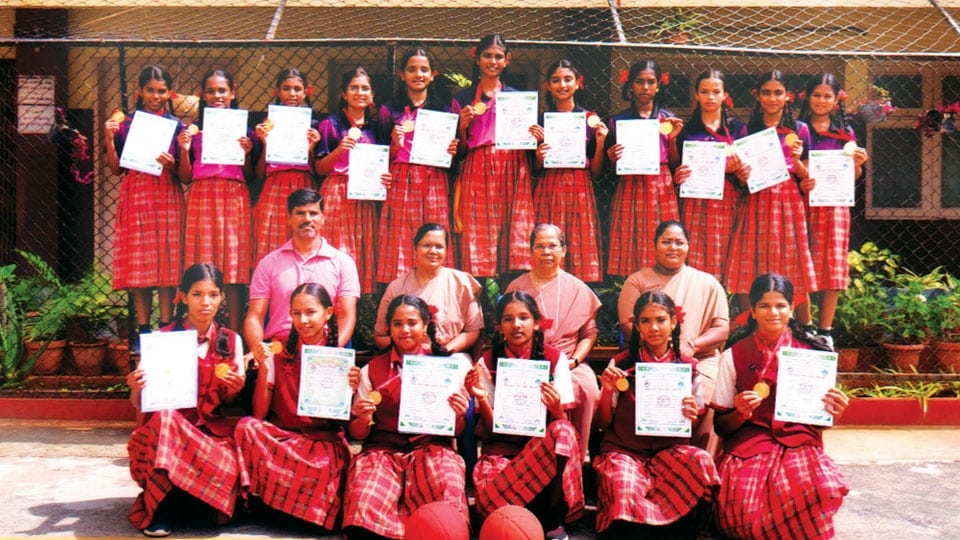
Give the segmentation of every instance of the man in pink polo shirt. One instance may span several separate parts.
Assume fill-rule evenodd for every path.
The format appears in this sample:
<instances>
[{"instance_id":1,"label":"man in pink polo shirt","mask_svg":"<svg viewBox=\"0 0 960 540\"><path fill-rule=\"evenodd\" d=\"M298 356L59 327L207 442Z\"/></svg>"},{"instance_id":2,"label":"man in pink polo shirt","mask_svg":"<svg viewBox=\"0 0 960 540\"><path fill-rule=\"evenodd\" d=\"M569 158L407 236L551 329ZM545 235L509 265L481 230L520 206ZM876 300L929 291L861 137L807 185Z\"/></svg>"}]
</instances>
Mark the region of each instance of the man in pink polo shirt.
<instances>
[{"instance_id":1,"label":"man in pink polo shirt","mask_svg":"<svg viewBox=\"0 0 960 540\"><path fill-rule=\"evenodd\" d=\"M311 189L302 189L291 194L287 199L288 223L294 232L292 239L267 255L256 265L250 284L250 299L244 326L244 337L248 347L259 362L266 354L264 341L278 340L284 343L291 329L290 295L299 284L310 282L321 284L327 291L336 306L339 346L345 346L352 336L356 322L356 307L361 292L356 264L350 256L334 248L320 235L323 219L321 194Z\"/></svg>"}]
</instances>

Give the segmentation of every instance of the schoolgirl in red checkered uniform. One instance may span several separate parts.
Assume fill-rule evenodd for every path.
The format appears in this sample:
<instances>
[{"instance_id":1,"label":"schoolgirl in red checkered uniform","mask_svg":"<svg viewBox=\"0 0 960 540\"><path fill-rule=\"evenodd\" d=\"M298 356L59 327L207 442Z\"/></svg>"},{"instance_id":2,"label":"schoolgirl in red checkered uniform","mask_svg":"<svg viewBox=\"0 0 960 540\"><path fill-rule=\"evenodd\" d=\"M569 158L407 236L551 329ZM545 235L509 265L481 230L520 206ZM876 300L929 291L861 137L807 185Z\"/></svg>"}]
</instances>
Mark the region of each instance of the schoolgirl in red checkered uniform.
<instances>
[{"instance_id":1,"label":"schoolgirl in red checkered uniform","mask_svg":"<svg viewBox=\"0 0 960 540\"><path fill-rule=\"evenodd\" d=\"M458 128L459 154L463 160L454 188L453 205L454 232L461 234L461 268L476 277L494 277L503 272L529 269L526 242L527 236L534 226L534 213L528 152L520 150L495 150L496 95L500 92L515 91L501 81L501 76L512 59L505 40L498 34L483 37L474 51L474 85L454 95L450 111L461 115Z\"/></svg>"},{"instance_id":2,"label":"schoolgirl in red checkered uniform","mask_svg":"<svg viewBox=\"0 0 960 540\"><path fill-rule=\"evenodd\" d=\"M839 509L848 488L835 463L823 452L822 427L773 420L777 391L777 351L782 347L828 350L826 343L818 338L810 339L791 320L794 296L793 285L779 274L765 274L754 281L750 289L751 320L731 336L731 346L722 355L717 383L711 406L716 410L715 425L723 440L724 454L719 463L721 482L714 499L716 521L723 536L741 539L797 539L830 538L834 536L832 517ZM840 390L831 387L822 398L826 411L836 419L842 415L849 401Z\"/></svg>"},{"instance_id":3,"label":"schoolgirl in red checkered uniform","mask_svg":"<svg viewBox=\"0 0 960 540\"><path fill-rule=\"evenodd\" d=\"M818 335L829 336L840 292L846 289L849 281L848 255L850 230L850 206L812 207L808 205L807 210L811 252L816 270L818 288L821 292L818 314ZM811 150L848 150L847 144L857 145L853 131L844 122L844 94L834 74L824 73L809 81L802 99L800 118L811 126ZM865 149L857 147L852 154L855 179L863 175L863 167L868 157Z\"/></svg>"},{"instance_id":4,"label":"schoolgirl in red checkered uniform","mask_svg":"<svg viewBox=\"0 0 960 540\"><path fill-rule=\"evenodd\" d=\"M559 226L570 240L565 270L586 282L599 282L603 279L602 264L601 234L593 181L602 174L605 157L604 147L608 129L593 112L586 111L575 103L575 92L582 87L583 77L570 61L565 59L559 61L548 69L547 90L546 96L549 112L585 112L588 118L595 117L585 126L587 166L583 168L544 168L544 157L550 150L549 145L544 143L544 132L541 126L535 126L533 132L539 143L536 155L535 170L540 171L534 198L537 223L549 223Z\"/></svg>"},{"instance_id":5,"label":"schoolgirl in red checkered uniform","mask_svg":"<svg viewBox=\"0 0 960 540\"><path fill-rule=\"evenodd\" d=\"M622 79L622 98L632 103L629 109L615 115L609 120L610 134L606 139L607 155L613 167L623 155L624 147L617 142L616 124L617 120L648 119L658 118L663 123L670 123L672 129L668 135L660 134L660 175L620 175L612 203L609 254L607 274L625 276L656 263L652 240L657 225L664 220L680 220L676 191L669 167L677 164L676 139L683 127L683 121L659 106L656 97L661 85L668 82L668 77L653 60L644 60L632 65L626 77Z\"/></svg>"},{"instance_id":6,"label":"schoolgirl in red checkered uniform","mask_svg":"<svg viewBox=\"0 0 960 540\"><path fill-rule=\"evenodd\" d=\"M373 292L375 284L380 204L376 201L347 199L347 190L349 163L349 152L357 143L378 144L389 144L389 118L381 117L374 104L370 77L363 68L358 67L342 76L340 111L331 115L319 124L320 140L316 147L316 171L325 177L322 182L320 191L323 198L325 219L323 229L323 237L334 247L349 254L356 261L362 292ZM391 175L387 173L381 176L381 180L388 189L391 184ZM358 138L351 137L349 131L355 127L361 132Z\"/></svg>"},{"instance_id":7,"label":"schoolgirl in red checkered uniform","mask_svg":"<svg viewBox=\"0 0 960 540\"><path fill-rule=\"evenodd\" d=\"M482 454L473 471L478 511L484 519L499 508L508 505L525 506L535 514L550 538L562 538L564 522L574 522L581 517L584 506L579 436L576 429L567 419L567 411L576 407L567 356L562 352L544 344L544 335L538 324L542 317L535 299L523 291L505 293L496 306L497 335L492 349L485 352L480 363L466 375L465 386L475 398L478 421L477 431L483 437ZM526 437L493 433L493 386L491 379L500 358L544 359L550 362L551 381L541 383L541 400L548 410L548 423L544 437Z\"/></svg>"},{"instance_id":8,"label":"schoolgirl in red checkered uniform","mask_svg":"<svg viewBox=\"0 0 960 540\"><path fill-rule=\"evenodd\" d=\"M129 517L132 524L149 536L165 536L170 534L170 518L179 513L173 506L173 501L185 493L193 505L198 501L217 511L223 519L233 515L238 488L239 466L232 436L234 424L220 413L221 404L234 398L244 386L245 376L240 337L220 323L224 284L221 272L210 264L196 264L185 270L179 290L176 321L160 331L196 330L198 334L198 401L195 408L145 413L141 424L133 432L128 443L131 476L143 490L135 501ZM141 390L150 383L145 372L138 368L127 376L131 401L136 409L140 410ZM229 366L221 376L217 375L219 365Z\"/></svg>"},{"instance_id":9,"label":"schoolgirl in red checkered uniform","mask_svg":"<svg viewBox=\"0 0 960 540\"><path fill-rule=\"evenodd\" d=\"M265 152L260 152L256 167L256 176L263 184L253 211L253 254L252 261L254 267L268 253L282 246L292 235L287 222L286 200L289 195L297 190L317 188L313 161L301 165L267 162ZM313 89L306 75L296 68L286 68L277 75L274 104L295 107L311 107L310 97ZM310 145L310 155L314 154L317 143L320 139L318 128L319 122L312 120L310 128L305 135ZM266 144L271 124L265 121L256 126L256 135L261 144Z\"/></svg>"},{"instance_id":10,"label":"schoolgirl in red checkered uniform","mask_svg":"<svg viewBox=\"0 0 960 540\"><path fill-rule=\"evenodd\" d=\"M428 304L416 297L404 295L395 297L386 310L392 345L388 351L375 357L361 369L360 383L353 405L348 429L351 437L363 441L363 448L350 465L344 502L343 528L349 538L404 538L404 522L414 510L425 504L438 501L448 502L457 508L467 520L464 461L453 448L453 437L405 434L398 431L400 389L404 355L445 355L446 351L433 338L436 331ZM448 397L447 402L456 414L456 434L462 433L468 402L466 391L462 388ZM471 363L463 354L454 354L465 374ZM425 348L422 341L425 335L431 336L431 348ZM376 405L370 396L375 389L382 401Z\"/></svg>"},{"instance_id":11,"label":"schoolgirl in red checkered uniform","mask_svg":"<svg viewBox=\"0 0 960 540\"><path fill-rule=\"evenodd\" d=\"M123 174L115 224L114 245L113 288L117 290L129 289L133 292L137 322L142 327L149 326L153 287L158 289L160 319L165 324L171 320L174 292L182 271L184 212L184 195L176 177L176 146L174 142L183 126L179 126L168 151L161 153L156 160L164 166L160 176L120 168L119 162L133 117L128 116L119 122L112 117L106 121L104 131L105 157L110 170L115 174ZM172 84L170 74L158 66L148 66L139 75L139 88L136 109L174 119L169 103Z\"/></svg>"},{"instance_id":12,"label":"schoolgirl in red checkered uniform","mask_svg":"<svg viewBox=\"0 0 960 540\"><path fill-rule=\"evenodd\" d=\"M693 422L693 433L705 409L703 392L696 360L680 353L680 330L682 311L667 294L659 291L647 291L640 296L633 307L634 321L629 349L615 356L601 375L601 391L596 420L604 432L599 454L593 462L598 478L598 496L597 530L602 538L636 537L643 532L665 538L696 538L699 530L699 516L695 510L701 501L709 501L712 488L720 482L711 453L691 445L689 437L669 437L639 436L635 434L636 381L633 375L636 362L690 364L693 374L693 392L678 404L684 416ZM620 391L617 382L622 379L629 383L629 389Z\"/></svg>"},{"instance_id":13,"label":"schoolgirl in red checkered uniform","mask_svg":"<svg viewBox=\"0 0 960 540\"><path fill-rule=\"evenodd\" d=\"M783 74L777 69L760 77L756 90L757 102L748 125L748 133L755 133L776 126L791 179L749 195L745 195L730 244L727 270L724 275L724 283L728 291L739 295L739 302L742 312L748 308L745 294L755 276L768 272L779 272L792 280L803 305L797 319L806 326L810 320L810 312L806 297L807 292L817 289L816 277L810 253L805 209L801 192L807 193L813 186L804 161L811 141L807 124L794 120L790 103L792 97L785 87ZM751 173L745 165L738 172L738 177L746 181ZM787 144L785 139L792 134L796 139L791 146Z\"/></svg>"},{"instance_id":14,"label":"schoolgirl in red checkered uniform","mask_svg":"<svg viewBox=\"0 0 960 540\"><path fill-rule=\"evenodd\" d=\"M737 214L741 190L733 172L741 168L739 158L734 154L727 157L726 172L722 200L691 198L680 198L682 222L688 233L690 248L688 262L691 266L708 273L722 281L727 262L728 248ZM698 75L695 85L697 90L696 105L690 120L686 124L677 141L678 151L682 162L684 141L701 141L724 142L732 146L734 140L746 135L746 126L737 120L728 116L727 103L728 95L724 87L724 75L716 70L709 70ZM690 165L679 165L673 177L678 185L684 183L691 173Z\"/></svg>"},{"instance_id":15,"label":"schoolgirl in red checkered uniform","mask_svg":"<svg viewBox=\"0 0 960 540\"><path fill-rule=\"evenodd\" d=\"M291 295L291 313L293 328L283 351L277 355L268 355L260 364L253 400L253 416L241 419L234 434L239 451L241 468L240 484L244 494L258 497L269 507L329 530L334 529L341 507L342 489L350 459L350 451L343 432L343 421L297 416L301 371L301 345L337 345L337 328L333 304L323 286L315 283L306 283L297 287ZM349 373L354 392L359 382L360 370L353 366Z\"/></svg>"},{"instance_id":16,"label":"schoolgirl in red checkered uniform","mask_svg":"<svg viewBox=\"0 0 960 540\"><path fill-rule=\"evenodd\" d=\"M415 132L406 132L405 125L415 123L419 111L423 109L446 111L449 100L442 100L433 82L436 74L433 57L425 49L417 48L404 53L400 63L402 84L393 100L383 107L381 117L390 117L391 133L391 171L393 179L381 212L379 226L379 240L382 244L379 253L377 282L389 283L413 269L415 258L410 248L415 233L424 223L437 223L449 229L449 214L448 197L449 169L419 164L409 163ZM454 137L448 144L448 153L455 155L458 142Z\"/></svg>"},{"instance_id":17,"label":"schoolgirl in red checkered uniform","mask_svg":"<svg viewBox=\"0 0 960 540\"><path fill-rule=\"evenodd\" d=\"M214 265L223 272L226 285L226 304L228 308L228 326L239 330L242 316L242 284L248 284L251 270L250 257L250 200L247 181L253 178L254 164L261 145L255 143L254 132L249 129L238 141L246 156L244 165L206 164L202 162L204 138L203 125L204 113L207 108L237 108L236 85L233 76L222 70L211 70L203 76L201 84L203 96L200 103L198 125L202 129L192 136L189 130L182 130L177 139L179 148L178 165L180 182L188 186L186 197L186 224L184 236L184 259L187 266L201 261Z\"/></svg>"}]
</instances>

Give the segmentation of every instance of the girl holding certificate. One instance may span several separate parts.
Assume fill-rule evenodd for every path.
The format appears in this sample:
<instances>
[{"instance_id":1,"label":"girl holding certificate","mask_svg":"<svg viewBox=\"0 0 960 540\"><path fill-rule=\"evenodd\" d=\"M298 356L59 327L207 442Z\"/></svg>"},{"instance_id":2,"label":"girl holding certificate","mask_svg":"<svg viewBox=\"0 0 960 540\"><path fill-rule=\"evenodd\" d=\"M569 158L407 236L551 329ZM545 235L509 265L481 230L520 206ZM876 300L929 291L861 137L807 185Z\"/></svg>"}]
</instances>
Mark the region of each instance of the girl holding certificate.
<instances>
[{"instance_id":1,"label":"girl holding certificate","mask_svg":"<svg viewBox=\"0 0 960 540\"><path fill-rule=\"evenodd\" d=\"M454 232L462 234L462 269L477 277L494 277L503 272L529 269L526 253L526 236L535 224L528 154L522 150L495 150L497 94L515 90L503 83L500 78L512 59L502 36L494 34L483 37L472 53L474 57L473 85L454 96L450 111L460 115L458 130L459 154L464 157L454 189L453 204Z\"/></svg>"},{"instance_id":2,"label":"girl holding certificate","mask_svg":"<svg viewBox=\"0 0 960 540\"><path fill-rule=\"evenodd\" d=\"M393 180L381 212L379 224L379 239L382 244L377 272L377 282L388 283L409 272L414 267L415 257L411 257L410 247L414 233L423 223L436 223L448 228L448 168L410 163L416 121L419 110L445 111L448 105L442 101L434 84L435 71L433 58L425 49L419 48L406 52L400 61L402 86L392 101L384 107L383 117L389 116L392 128L391 149L391 171ZM458 141L454 138L449 141L448 153L455 156Z\"/></svg>"},{"instance_id":3,"label":"girl holding certificate","mask_svg":"<svg viewBox=\"0 0 960 540\"><path fill-rule=\"evenodd\" d=\"M837 512L848 489L836 465L824 452L821 427L774 420L774 408L777 394L778 352L781 347L827 350L825 341L807 336L793 321L794 289L790 281L778 274L765 274L754 280L749 292L751 315L748 324L734 333L721 360L717 384L711 407L716 410L715 427L723 438L725 454L719 462L721 483L714 500L716 519L723 536L744 539L787 538L833 538L832 516ZM848 406L848 398L838 389L830 388L822 398L826 411L837 420Z\"/></svg>"},{"instance_id":4,"label":"girl holding certificate","mask_svg":"<svg viewBox=\"0 0 960 540\"><path fill-rule=\"evenodd\" d=\"M602 538L638 537L641 533L659 538L697 538L699 528L697 506L720 481L711 454L690 444L690 438L637 435L635 363L683 363L691 365L693 394L684 397L678 405L683 416L696 424L701 418L705 399L696 360L680 353L680 337L683 312L668 295L658 291L647 291L638 298L633 308L634 322L628 349L614 357L601 376L601 392L595 420L604 431L599 454L593 463L598 476L598 495L597 530ZM694 424L690 432L697 432Z\"/></svg>"},{"instance_id":5,"label":"girl holding certificate","mask_svg":"<svg viewBox=\"0 0 960 540\"><path fill-rule=\"evenodd\" d=\"M242 419L235 430L241 465L241 485L250 495L257 496L269 507L329 530L334 529L341 506L341 491L350 459L350 451L343 432L343 421L297 416L300 395L301 361L301 345L337 345L337 324L332 301L323 286L315 283L306 283L297 287L291 295L292 329L285 348L276 355L269 355L260 363L253 401L253 416ZM349 373L351 386L355 392L359 382L360 369L352 366Z\"/></svg>"},{"instance_id":6,"label":"girl holding certificate","mask_svg":"<svg viewBox=\"0 0 960 540\"><path fill-rule=\"evenodd\" d=\"M544 158L551 150L550 145L544 142L544 128L535 125L533 133L540 143L536 152L536 168L542 172L538 180L534 200L537 223L551 223L559 226L571 240L565 269L586 282L600 282L603 277L601 258L601 233L593 183L602 174L605 157L604 148L608 129L596 114L585 110L575 103L575 94L583 83L583 77L570 61L563 59L548 68L547 93L548 112L586 113L585 141L579 140L581 152L586 146L586 157L585 166L578 168L544 168Z\"/></svg>"},{"instance_id":7,"label":"girl holding certificate","mask_svg":"<svg viewBox=\"0 0 960 540\"><path fill-rule=\"evenodd\" d=\"M625 146L617 141L617 120L659 119L661 124L656 147L650 150L659 153L660 174L650 175L620 175L613 201L610 234L610 250L607 273L624 277L637 270L654 265L655 257L650 241L659 222L667 220L679 220L679 209L670 167L675 166L679 158L676 148L676 139L683 127L683 121L659 105L657 97L661 84L667 84L668 77L653 60L644 60L634 64L622 80L622 98L632 104L630 108L613 116L610 120L610 134L606 139L607 155L613 166L624 156Z\"/></svg>"},{"instance_id":8,"label":"girl holding certificate","mask_svg":"<svg viewBox=\"0 0 960 540\"><path fill-rule=\"evenodd\" d=\"M736 181L736 172L743 170L738 157L734 153L727 158L722 200L698 198L681 198L682 221L689 237L689 263L693 267L706 272L722 281L727 261L728 247L738 209L740 194L739 185ZM724 75L716 70L708 70L698 76L695 83L696 93L696 106L690 119L685 125L677 141L677 147L682 161L684 141L698 141L725 142L731 151L734 140L746 135L746 126L728 115L728 95L724 86ZM691 166L682 164L677 167L674 177L679 185L691 176Z\"/></svg>"},{"instance_id":9,"label":"girl holding certificate","mask_svg":"<svg viewBox=\"0 0 960 540\"><path fill-rule=\"evenodd\" d=\"M256 177L264 183L253 211L254 249L252 261L254 268L266 254L282 246L292 235L287 222L288 216L286 205L287 197L292 193L301 189L313 189L317 188L313 162L302 165L271 163L266 163L266 153L261 151L256 167ZM286 68L277 76L274 94L274 104L292 107L311 107L310 97L314 91L306 75L296 68ZM305 135L310 145L310 155L314 153L316 144L320 139L317 121L313 120L310 128ZM265 144L272 124L267 119L256 127L257 138L261 144Z\"/></svg>"},{"instance_id":10,"label":"girl holding certificate","mask_svg":"<svg viewBox=\"0 0 960 540\"><path fill-rule=\"evenodd\" d=\"M116 218L114 245L113 290L129 289L133 294L137 323L142 331L149 331L153 289L158 288L161 327L171 322L174 292L183 268L184 194L175 177L176 169L174 140L170 141L170 149L157 156L157 161L163 165L163 172L157 176L138 171L121 169L120 161L133 119L117 109L105 123L105 159L112 173L123 174ZM170 74L158 66L148 66L139 74L136 110L171 119L176 119L169 104L172 83Z\"/></svg>"},{"instance_id":11,"label":"girl holding certificate","mask_svg":"<svg viewBox=\"0 0 960 540\"><path fill-rule=\"evenodd\" d=\"M850 208L846 206L807 206L811 253L817 273L817 287L821 292L818 314L817 334L829 339L832 346L831 329L840 291L847 289L849 268L848 257L850 226ZM858 147L853 130L846 125L844 118L844 94L834 74L824 73L812 79L806 88L801 107L800 116L811 128L811 150L841 150L846 154L852 154L855 179L863 174L863 167L868 157L865 149Z\"/></svg>"},{"instance_id":12,"label":"girl holding certificate","mask_svg":"<svg viewBox=\"0 0 960 540\"><path fill-rule=\"evenodd\" d=\"M577 431L567 419L567 411L575 407L572 384L567 359L562 351L544 344L544 334L539 325L543 317L534 298L522 291L506 293L496 305L497 332L492 351L486 351L476 368L467 373L464 384L477 401L478 433L483 438L482 455L473 472L478 511L484 519L497 509L506 505L524 506L534 513L547 533L545 538L566 538L563 523L579 520L584 507L579 441ZM547 407L548 421L544 437L528 437L494 433L493 390L491 379L501 357L550 361L550 381L540 383L540 401Z\"/></svg>"},{"instance_id":13,"label":"girl holding certificate","mask_svg":"<svg viewBox=\"0 0 960 540\"><path fill-rule=\"evenodd\" d=\"M401 377L405 355L444 355L443 348L433 338L436 330L429 305L417 297L402 295L393 299L387 308L386 317L392 343L388 351L375 357L361 369L359 387L353 403L348 429L351 438L364 441L362 449L350 465L344 502L343 528L349 538L404 538L404 521L416 508L432 502L445 501L457 508L467 521L468 512L465 491L465 463L453 448L453 437L403 433L398 430L400 413ZM462 433L468 404L467 393L462 389L446 397L446 402L455 413L457 434ZM470 362L462 355L455 355L467 370ZM431 337L430 348L423 345L425 335Z\"/></svg>"},{"instance_id":14,"label":"girl holding certificate","mask_svg":"<svg viewBox=\"0 0 960 540\"><path fill-rule=\"evenodd\" d=\"M219 412L221 403L232 400L245 385L243 351L239 335L222 326L224 283L223 275L214 265L196 264L184 271L177 298L176 320L160 332L196 330L199 342L197 350L198 400L195 408L145 413L140 426L132 432L128 445L131 476L144 490L135 501L129 517L132 524L148 536L166 536L170 534L170 519L183 510L183 506L197 508L200 502L218 512L218 522L229 519L234 513L240 471L232 435L234 425ZM127 376L132 405L140 411L142 390L150 383L144 370L138 368Z\"/></svg>"},{"instance_id":15,"label":"girl holding certificate","mask_svg":"<svg viewBox=\"0 0 960 540\"><path fill-rule=\"evenodd\" d=\"M363 292L373 292L375 284L377 235L379 223L379 205L377 201L348 199L347 194L350 152L358 143L385 145L389 143L390 118L377 114L370 77L362 67L357 67L344 75L341 81L340 111L331 115L320 123L319 130L321 138L316 147L316 173L326 176L321 185L324 217L323 236L334 247L349 254L356 263ZM389 188L392 176L385 174L380 177L383 185Z\"/></svg>"},{"instance_id":16,"label":"girl holding certificate","mask_svg":"<svg viewBox=\"0 0 960 540\"><path fill-rule=\"evenodd\" d=\"M181 182L190 186L186 196L186 222L184 244L185 248L184 263L206 262L214 265L223 272L227 285L224 305L228 309L228 327L239 330L242 319L243 284L249 283L251 269L250 252L251 231L250 222L250 200L247 181L253 178L253 166L254 134L243 121L243 134L234 142L243 154L243 164L225 164L224 156L217 156L213 163L204 163L204 132L192 127L181 131L177 139L179 147L178 169ZM211 70L204 75L201 82L202 90L197 127L204 129L205 111L211 109L237 109L236 84L232 75L222 70ZM207 139L208 146L222 145L224 141L214 141ZM212 136L216 131L205 130Z\"/></svg>"},{"instance_id":17,"label":"girl holding certificate","mask_svg":"<svg viewBox=\"0 0 960 540\"><path fill-rule=\"evenodd\" d=\"M817 289L816 277L809 247L806 216L801 190L806 194L813 186L813 180L809 178L804 160L811 143L807 124L794 119L790 103L792 99L784 84L784 76L778 69L761 76L756 89L757 101L748 125L748 132L752 134L774 127L779 138L790 179L745 196L738 216L728 252L728 265L724 274L724 283L728 291L738 295L741 313L749 309L746 294L754 277L767 272L779 272L792 280L802 301L798 317L803 325L810 323L810 311L806 296L807 292ZM745 179L758 171L737 171L738 178Z\"/></svg>"}]
</instances>

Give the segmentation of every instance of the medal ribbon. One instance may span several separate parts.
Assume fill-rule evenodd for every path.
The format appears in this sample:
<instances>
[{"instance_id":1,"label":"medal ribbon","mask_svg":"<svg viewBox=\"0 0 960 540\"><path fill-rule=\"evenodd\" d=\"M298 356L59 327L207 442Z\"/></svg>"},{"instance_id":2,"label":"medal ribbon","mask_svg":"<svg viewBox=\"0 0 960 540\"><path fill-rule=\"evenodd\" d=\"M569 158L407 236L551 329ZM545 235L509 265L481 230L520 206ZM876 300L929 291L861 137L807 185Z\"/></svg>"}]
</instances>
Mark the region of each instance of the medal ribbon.
<instances>
[{"instance_id":1,"label":"medal ribbon","mask_svg":"<svg viewBox=\"0 0 960 540\"><path fill-rule=\"evenodd\" d=\"M471 105L482 102L482 97L481 86L478 82L475 94L475 98ZM490 98L491 102L495 100L496 94L502 90L502 83L498 81L498 85L494 92L494 96Z\"/></svg>"},{"instance_id":2,"label":"medal ribbon","mask_svg":"<svg viewBox=\"0 0 960 540\"><path fill-rule=\"evenodd\" d=\"M344 115L352 127L363 130L362 129L362 125L361 127L356 121L354 121L348 113L348 111L345 107L344 109L342 109Z\"/></svg>"},{"instance_id":3,"label":"medal ribbon","mask_svg":"<svg viewBox=\"0 0 960 540\"><path fill-rule=\"evenodd\" d=\"M762 367L759 371L758 376L758 381L765 381L765 377L768 370L771 366L777 362L777 351L783 346L789 343L790 337L790 331L786 330L780 336L775 343L769 345L761 339L758 333L754 332L753 337L756 348L760 351L764 358Z\"/></svg>"},{"instance_id":4,"label":"medal ribbon","mask_svg":"<svg viewBox=\"0 0 960 540\"><path fill-rule=\"evenodd\" d=\"M851 141L852 139L849 134L841 130L831 130L826 132L816 131L817 135L822 138L831 138L847 142Z\"/></svg>"},{"instance_id":5,"label":"medal ribbon","mask_svg":"<svg viewBox=\"0 0 960 540\"><path fill-rule=\"evenodd\" d=\"M733 144L733 139L729 132L727 125L723 124L724 135L721 136L718 132L710 128L711 127L704 126L708 134L720 141L724 142L728 144Z\"/></svg>"}]
</instances>

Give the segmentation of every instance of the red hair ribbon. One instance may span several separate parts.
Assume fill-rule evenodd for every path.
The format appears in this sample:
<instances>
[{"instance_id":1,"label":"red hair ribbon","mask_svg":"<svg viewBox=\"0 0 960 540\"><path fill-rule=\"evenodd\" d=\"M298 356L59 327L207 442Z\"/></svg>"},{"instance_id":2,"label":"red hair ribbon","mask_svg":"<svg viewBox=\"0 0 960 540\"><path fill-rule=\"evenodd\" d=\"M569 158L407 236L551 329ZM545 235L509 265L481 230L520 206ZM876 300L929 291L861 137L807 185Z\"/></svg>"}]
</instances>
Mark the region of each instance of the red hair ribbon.
<instances>
[{"instance_id":1,"label":"red hair ribbon","mask_svg":"<svg viewBox=\"0 0 960 540\"><path fill-rule=\"evenodd\" d=\"M629 71L628 69L624 69L620 71L619 75L619 79L618 79L620 84L624 84L628 81L629 75Z\"/></svg>"},{"instance_id":2,"label":"red hair ribbon","mask_svg":"<svg viewBox=\"0 0 960 540\"><path fill-rule=\"evenodd\" d=\"M803 90L798 94L800 101L805 101L807 97L807 94L805 90Z\"/></svg>"},{"instance_id":3,"label":"red hair ribbon","mask_svg":"<svg viewBox=\"0 0 960 540\"><path fill-rule=\"evenodd\" d=\"M685 317L685 313L680 305L676 305L675 308L675 316L677 320L677 325L682 325L683 322Z\"/></svg>"},{"instance_id":4,"label":"red hair ribbon","mask_svg":"<svg viewBox=\"0 0 960 540\"><path fill-rule=\"evenodd\" d=\"M305 90L305 95L310 96L312 96L313 92L313 86L312 84L308 84Z\"/></svg>"},{"instance_id":5,"label":"red hair ribbon","mask_svg":"<svg viewBox=\"0 0 960 540\"><path fill-rule=\"evenodd\" d=\"M727 107L732 109L734 107L734 103L731 96L728 93L723 102Z\"/></svg>"},{"instance_id":6,"label":"red hair ribbon","mask_svg":"<svg viewBox=\"0 0 960 540\"><path fill-rule=\"evenodd\" d=\"M279 96L279 93L277 89L275 87L272 92L272 96L275 98Z\"/></svg>"},{"instance_id":7,"label":"red hair ribbon","mask_svg":"<svg viewBox=\"0 0 960 540\"><path fill-rule=\"evenodd\" d=\"M553 326L554 321L551 319L544 318L539 321L539 326L541 330L545 331L550 330Z\"/></svg>"},{"instance_id":8,"label":"red hair ribbon","mask_svg":"<svg viewBox=\"0 0 960 540\"><path fill-rule=\"evenodd\" d=\"M169 93L170 100L171 99L176 99L179 97L177 93L176 92L171 90Z\"/></svg>"},{"instance_id":9,"label":"red hair ribbon","mask_svg":"<svg viewBox=\"0 0 960 540\"><path fill-rule=\"evenodd\" d=\"M579 76L578 76L576 81L577 83L577 88L580 89L584 89L584 79L582 75L581 75Z\"/></svg>"},{"instance_id":10,"label":"red hair ribbon","mask_svg":"<svg viewBox=\"0 0 960 540\"><path fill-rule=\"evenodd\" d=\"M847 94L844 90L840 90L837 95L837 100L840 101L845 101L847 98Z\"/></svg>"},{"instance_id":11,"label":"red hair ribbon","mask_svg":"<svg viewBox=\"0 0 960 540\"><path fill-rule=\"evenodd\" d=\"M788 92L787 93L787 102L793 102L795 98L794 92L790 91Z\"/></svg>"},{"instance_id":12,"label":"red hair ribbon","mask_svg":"<svg viewBox=\"0 0 960 540\"><path fill-rule=\"evenodd\" d=\"M431 315L435 316L437 315L439 310L438 309L435 305L428 305L428 309L431 314Z\"/></svg>"},{"instance_id":13,"label":"red hair ribbon","mask_svg":"<svg viewBox=\"0 0 960 540\"><path fill-rule=\"evenodd\" d=\"M665 71L661 73L660 80L660 84L664 86L666 86L670 84L670 73Z\"/></svg>"},{"instance_id":14,"label":"red hair ribbon","mask_svg":"<svg viewBox=\"0 0 960 540\"><path fill-rule=\"evenodd\" d=\"M755 99L758 95L757 89L752 89L750 93Z\"/></svg>"},{"instance_id":15,"label":"red hair ribbon","mask_svg":"<svg viewBox=\"0 0 960 540\"><path fill-rule=\"evenodd\" d=\"M179 304L184 300L185 296L182 291L178 289L175 296L173 300L173 304L175 305Z\"/></svg>"},{"instance_id":16,"label":"red hair ribbon","mask_svg":"<svg viewBox=\"0 0 960 540\"><path fill-rule=\"evenodd\" d=\"M477 55L477 48L476 46L469 48L469 54L470 56L475 58Z\"/></svg>"},{"instance_id":17,"label":"red hair ribbon","mask_svg":"<svg viewBox=\"0 0 960 540\"><path fill-rule=\"evenodd\" d=\"M433 70L432 73L432 77L436 78L439 74L439 71L437 70Z\"/></svg>"}]
</instances>

